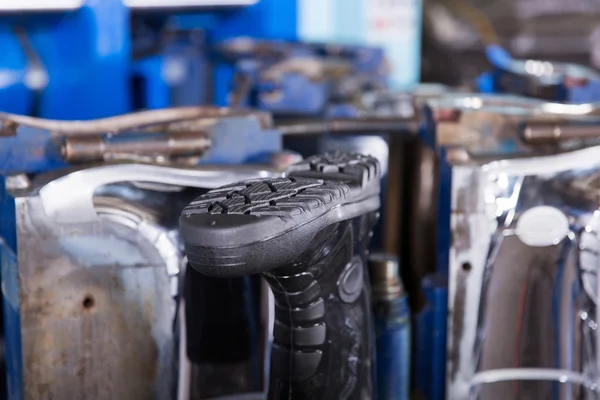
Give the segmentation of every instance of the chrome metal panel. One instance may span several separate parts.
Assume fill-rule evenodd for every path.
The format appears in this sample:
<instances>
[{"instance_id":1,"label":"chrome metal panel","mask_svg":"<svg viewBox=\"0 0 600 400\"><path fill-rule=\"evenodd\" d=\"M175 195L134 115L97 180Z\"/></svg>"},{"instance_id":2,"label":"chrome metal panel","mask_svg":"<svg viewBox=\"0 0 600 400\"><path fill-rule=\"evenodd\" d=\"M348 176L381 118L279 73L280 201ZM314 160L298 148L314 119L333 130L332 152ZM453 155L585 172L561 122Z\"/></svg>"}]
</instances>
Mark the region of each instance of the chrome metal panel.
<instances>
[{"instance_id":1,"label":"chrome metal panel","mask_svg":"<svg viewBox=\"0 0 600 400\"><path fill-rule=\"evenodd\" d=\"M178 386L188 382L185 375L178 374L179 342L176 319L178 280L184 260L176 223L182 207L202 190L218 184L223 179L229 181L282 175L277 171L241 169L209 173L207 168L182 170L161 166L142 166L124 164L69 171L57 176L39 177L27 185L17 185L14 192L17 221L18 274L19 288L16 307L20 312L24 390L26 399L177 399ZM48 201L57 202L49 211L60 209L60 213L48 212ZM81 209L82 192L89 202ZM56 188L50 195L39 188ZM179 388L179 395L184 394L187 388Z\"/></svg>"},{"instance_id":2,"label":"chrome metal panel","mask_svg":"<svg viewBox=\"0 0 600 400\"><path fill-rule=\"evenodd\" d=\"M596 276L600 258L600 146L587 149L549 156L479 162L471 159L468 164L453 166L452 213L451 219L453 239L450 258L448 393L449 399L600 399L597 383L599 378L598 336L599 292Z\"/></svg>"}]
</instances>

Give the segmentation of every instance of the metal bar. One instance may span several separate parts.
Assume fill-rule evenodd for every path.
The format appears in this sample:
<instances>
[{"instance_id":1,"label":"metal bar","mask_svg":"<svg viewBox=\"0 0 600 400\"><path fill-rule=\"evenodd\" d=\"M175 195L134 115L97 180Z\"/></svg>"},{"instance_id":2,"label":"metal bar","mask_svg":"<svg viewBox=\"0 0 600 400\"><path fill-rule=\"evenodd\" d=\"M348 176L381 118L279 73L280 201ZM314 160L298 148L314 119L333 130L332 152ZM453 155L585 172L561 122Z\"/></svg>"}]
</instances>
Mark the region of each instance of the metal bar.
<instances>
[{"instance_id":1,"label":"metal bar","mask_svg":"<svg viewBox=\"0 0 600 400\"><path fill-rule=\"evenodd\" d=\"M207 136L196 134L171 134L152 140L141 140L117 142L110 142L106 138L101 136L91 137L72 137L66 138L61 150L61 154L64 160L69 163L99 161L118 154L145 156L157 156L174 157L197 156L202 154L210 147L211 141Z\"/></svg>"},{"instance_id":2,"label":"metal bar","mask_svg":"<svg viewBox=\"0 0 600 400\"><path fill-rule=\"evenodd\" d=\"M317 135L327 133L353 133L362 134L375 133L416 132L418 128L418 122L413 119L385 118L365 118L363 119L340 119L321 121L304 121L280 124L276 128L284 135Z\"/></svg>"},{"instance_id":3,"label":"metal bar","mask_svg":"<svg viewBox=\"0 0 600 400\"><path fill-rule=\"evenodd\" d=\"M600 127L596 125L571 125L549 124L527 124L523 130L523 137L526 143L531 145L554 144L570 140L596 139L600 139Z\"/></svg>"},{"instance_id":4,"label":"metal bar","mask_svg":"<svg viewBox=\"0 0 600 400\"><path fill-rule=\"evenodd\" d=\"M187 120L225 118L229 117L254 116L259 119L264 128L271 127L271 116L267 113L238 109L234 110L225 108L211 107L201 107L183 107L136 112L117 116L87 121L67 121L43 119L0 112L0 128L14 124L27 126L53 132L59 136L71 137L75 136L96 135L108 133L115 134L136 129L157 127L164 128L165 124L180 123ZM6 132L0 129L0 136L11 134L12 130Z\"/></svg>"}]
</instances>

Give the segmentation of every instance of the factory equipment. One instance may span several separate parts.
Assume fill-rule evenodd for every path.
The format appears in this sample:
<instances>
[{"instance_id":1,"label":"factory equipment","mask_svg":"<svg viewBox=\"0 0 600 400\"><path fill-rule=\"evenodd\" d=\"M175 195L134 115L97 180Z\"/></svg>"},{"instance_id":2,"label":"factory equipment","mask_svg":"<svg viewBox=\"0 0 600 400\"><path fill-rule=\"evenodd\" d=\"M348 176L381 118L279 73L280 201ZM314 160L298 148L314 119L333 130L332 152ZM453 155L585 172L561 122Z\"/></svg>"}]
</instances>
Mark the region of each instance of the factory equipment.
<instances>
[{"instance_id":1,"label":"factory equipment","mask_svg":"<svg viewBox=\"0 0 600 400\"><path fill-rule=\"evenodd\" d=\"M369 272L371 283L374 313L376 358L378 399L391 399L408 400L410 396L411 337L411 320L405 291L400 276L400 266L397 257L389 255L376 253L369 256Z\"/></svg>"},{"instance_id":2,"label":"factory equipment","mask_svg":"<svg viewBox=\"0 0 600 400\"><path fill-rule=\"evenodd\" d=\"M598 139L590 122L598 122L597 109L592 105L566 105L546 103L531 104L531 109L489 111L480 105L477 112L464 111L450 119L437 119L437 131L441 141L448 149L445 160L451 168L451 227L453 240L450 247L448 345L448 397L453 399L476 398L488 399L503 398L597 398L597 349L595 266L593 257L597 206L595 195L596 158Z\"/></svg>"},{"instance_id":3,"label":"factory equipment","mask_svg":"<svg viewBox=\"0 0 600 400\"><path fill-rule=\"evenodd\" d=\"M275 297L275 320L269 390L269 398L320 399L354 399L371 398L373 394L372 369L372 320L366 254L379 203L379 166L375 158L344 154L329 154L308 159L291 167L289 175L283 179L268 179L234 183L210 192L196 199L185 208L180 219L180 229L190 265L201 273L217 277L236 277L259 273L267 280Z\"/></svg>"},{"instance_id":4,"label":"factory equipment","mask_svg":"<svg viewBox=\"0 0 600 400\"><path fill-rule=\"evenodd\" d=\"M206 191L237 180L281 176L281 169L269 165L269 155L281 151L280 134L273 130L267 114L190 106L185 108L149 111L90 121L58 121L6 114L0 114L0 141L8 155L1 195L1 249L9 398L151 398L170 399L179 394L207 395L209 383L190 385L200 382L195 376L207 376L206 367L184 351L195 344L194 328L184 324L182 294L186 285L202 285L198 280L191 283L183 273L185 262L177 227L177 215L191 199ZM234 366L239 379L227 386L228 394L262 389L261 376L264 354L249 354L251 365ZM248 328L248 346L266 348L266 328L259 323ZM256 307L246 305L248 312L259 320L268 318L268 308L257 302ZM13 145L18 138L27 139L30 134L39 139L35 148ZM264 289L241 282L248 296L265 297Z\"/></svg>"},{"instance_id":5,"label":"factory equipment","mask_svg":"<svg viewBox=\"0 0 600 400\"><path fill-rule=\"evenodd\" d=\"M576 103L599 101L600 95L600 74L594 69L599 67L594 39L597 34L597 7L590 7L591 3L574 1L568 3L531 0L511 0L501 3L485 0L435 0L425 4L424 15L424 78L452 85L466 85L484 93L514 94L554 101Z\"/></svg>"},{"instance_id":6,"label":"factory equipment","mask_svg":"<svg viewBox=\"0 0 600 400\"><path fill-rule=\"evenodd\" d=\"M276 41L261 41L248 38L234 38L219 44L217 48L224 58L234 64L235 71L229 101L232 106L249 106L272 112L280 117L292 115L319 116L338 114L346 107L352 107L354 101L363 91L383 90L386 84L387 70L382 50L377 48L362 46L325 45Z\"/></svg>"}]
</instances>

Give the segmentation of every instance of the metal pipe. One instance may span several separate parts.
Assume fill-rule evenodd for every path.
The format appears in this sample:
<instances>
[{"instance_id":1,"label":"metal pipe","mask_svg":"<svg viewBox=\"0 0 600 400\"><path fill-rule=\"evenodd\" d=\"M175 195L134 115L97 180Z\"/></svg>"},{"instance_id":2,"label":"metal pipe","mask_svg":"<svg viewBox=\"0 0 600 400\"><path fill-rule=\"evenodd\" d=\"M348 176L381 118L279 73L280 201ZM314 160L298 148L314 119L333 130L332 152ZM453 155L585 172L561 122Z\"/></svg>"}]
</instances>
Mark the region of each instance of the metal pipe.
<instances>
[{"instance_id":1,"label":"metal pipe","mask_svg":"<svg viewBox=\"0 0 600 400\"><path fill-rule=\"evenodd\" d=\"M305 121L281 124L276 127L283 135L317 135L327 133L357 133L361 134L370 133L385 133L404 132L408 131L412 132L416 132L418 128L418 122L412 118L374 118L370 117L361 119L338 119L322 121Z\"/></svg>"},{"instance_id":2,"label":"metal pipe","mask_svg":"<svg viewBox=\"0 0 600 400\"><path fill-rule=\"evenodd\" d=\"M50 131L59 136L67 137L97 135L108 133L114 134L144 128L149 128L158 126L163 130L165 124L179 123L188 120L250 116L256 116L265 128L269 128L272 122L270 114L264 112L212 107L199 106L197 107L183 107L144 111L88 121L71 121L51 120L0 112L0 136L9 135L11 131L5 132L3 128L10 127L14 124L27 126L44 130ZM141 132L152 131L147 129Z\"/></svg>"},{"instance_id":3,"label":"metal pipe","mask_svg":"<svg viewBox=\"0 0 600 400\"><path fill-rule=\"evenodd\" d=\"M531 145L554 144L570 140L583 139L600 139L600 127L596 125L572 125L550 124L527 124L523 130L523 137L526 143Z\"/></svg>"},{"instance_id":4,"label":"metal pipe","mask_svg":"<svg viewBox=\"0 0 600 400\"><path fill-rule=\"evenodd\" d=\"M61 155L66 162L73 163L105 160L113 156L122 154L127 155L176 157L195 156L201 155L210 147L211 141L208 137L197 134L171 133L152 140L142 140L113 142L109 141L103 136L99 136L69 137L64 140L61 151Z\"/></svg>"},{"instance_id":5,"label":"metal pipe","mask_svg":"<svg viewBox=\"0 0 600 400\"><path fill-rule=\"evenodd\" d=\"M522 381L526 380L543 381L555 381L563 383L569 382L579 384L594 391L598 391L598 387L594 380L581 374L568 370L538 368L505 368L492 370L476 373L470 381L471 387L480 385L508 381Z\"/></svg>"}]
</instances>

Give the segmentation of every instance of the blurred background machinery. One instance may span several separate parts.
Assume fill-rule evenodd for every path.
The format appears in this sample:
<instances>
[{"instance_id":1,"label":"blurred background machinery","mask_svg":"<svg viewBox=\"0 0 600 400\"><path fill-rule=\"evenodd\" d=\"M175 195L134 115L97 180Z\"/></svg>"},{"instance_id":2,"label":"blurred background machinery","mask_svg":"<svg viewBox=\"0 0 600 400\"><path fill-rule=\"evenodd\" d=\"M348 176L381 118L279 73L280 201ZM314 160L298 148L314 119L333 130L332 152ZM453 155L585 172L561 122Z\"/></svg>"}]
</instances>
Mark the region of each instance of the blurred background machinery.
<instances>
[{"instance_id":1,"label":"blurred background machinery","mask_svg":"<svg viewBox=\"0 0 600 400\"><path fill-rule=\"evenodd\" d=\"M298 157L334 150L362 152L376 156L382 164L382 217L374 230L372 252L388 254L387 285L379 281L380 293L398 292L396 298L381 298L378 319L381 347L413 350L409 375L405 353L384 362L379 380L398 374L409 378L413 394L434 400L446 397L446 337L448 318L448 291L469 269L451 269L451 205L454 167L447 160L448 149L484 138L508 153L521 149L522 140L537 147L526 155L560 152L593 145L597 111L592 104L566 109L563 104L600 101L599 3L587 0L556 1L542 0L185 0L0 0L0 224L4 309L10 398L72 398L96 390L101 381L114 378L113 388L132 398L169 398L176 391L182 400L263 391L268 350L269 296L265 285L253 277L222 282L187 272L171 216L165 208L179 209L194 196L233 180L279 175ZM119 344L134 339L144 355L133 368L118 358ZM96 324L112 326L115 318L136 322L116 329L113 339L84 333ZM240 334L227 337L228 343L243 342L239 347L205 345L233 328ZM174 348L186 348L189 365L168 365ZM25 218L22 210L54 203L54 213L37 213ZM78 199L97 211L94 215L75 212ZM72 342L87 348L82 357L68 353ZM130 249L119 249L114 240L128 237ZM91 271L101 257L106 275ZM156 370L174 375L167 380L156 381ZM192 323L180 323L190 311L199 317ZM153 284L164 288L151 296L145 289ZM114 316L104 307L122 308L125 314ZM55 188L74 193L69 203ZM99 256L93 251L96 246L112 248ZM149 324L143 333L131 333L138 325ZM47 258L55 274L38 263ZM78 378L51 385L69 374ZM412 320L412 330L395 319ZM235 112L214 106L256 110ZM150 266L150 260L159 257L161 266ZM46 357L42 363L35 356L38 350ZM182 329L170 331L173 320ZM128 384L136 379L145 383L138 386ZM538 114L553 117L533 121ZM205 304L222 304L217 311Z\"/></svg>"}]
</instances>

